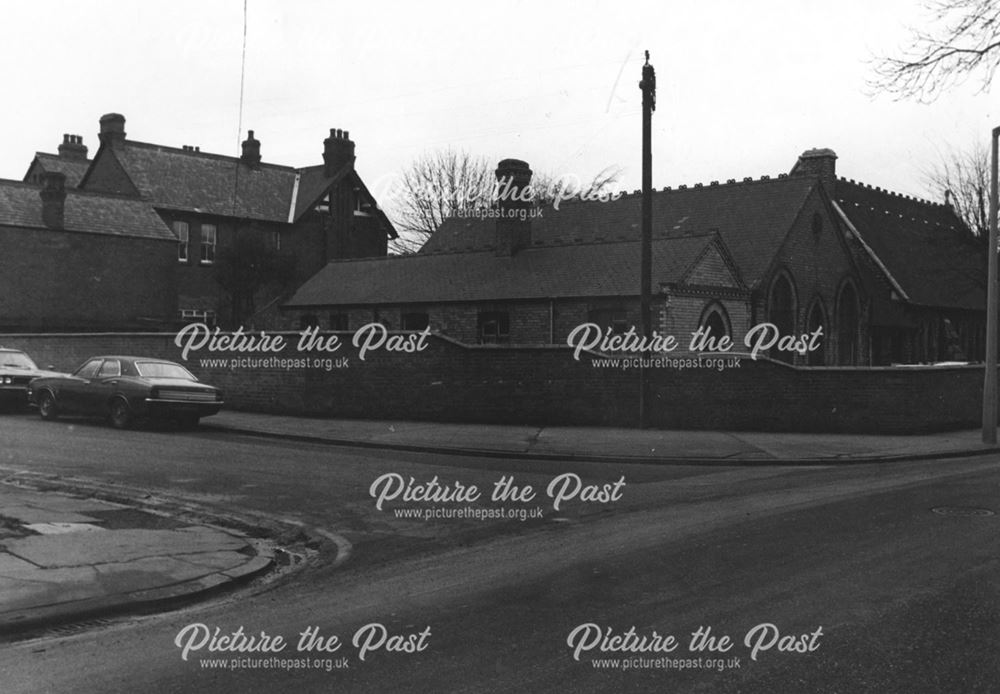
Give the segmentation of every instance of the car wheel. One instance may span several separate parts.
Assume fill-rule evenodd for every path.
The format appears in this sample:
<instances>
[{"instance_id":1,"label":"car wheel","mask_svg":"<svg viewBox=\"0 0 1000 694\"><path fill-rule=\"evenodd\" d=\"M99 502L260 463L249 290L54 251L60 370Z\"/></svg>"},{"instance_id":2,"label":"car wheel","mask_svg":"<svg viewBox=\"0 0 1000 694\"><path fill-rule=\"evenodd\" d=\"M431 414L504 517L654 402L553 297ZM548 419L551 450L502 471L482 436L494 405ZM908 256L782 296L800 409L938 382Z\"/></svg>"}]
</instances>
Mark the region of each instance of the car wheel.
<instances>
[{"instance_id":1,"label":"car wheel","mask_svg":"<svg viewBox=\"0 0 1000 694\"><path fill-rule=\"evenodd\" d=\"M58 409L53 395L48 391L43 391L39 397L38 407L41 418L48 420L55 420L58 416Z\"/></svg>"},{"instance_id":2,"label":"car wheel","mask_svg":"<svg viewBox=\"0 0 1000 694\"><path fill-rule=\"evenodd\" d=\"M109 420L112 426L117 429L126 429L130 427L133 419L131 410L127 402L121 398L116 398L111 403L109 415Z\"/></svg>"}]
</instances>

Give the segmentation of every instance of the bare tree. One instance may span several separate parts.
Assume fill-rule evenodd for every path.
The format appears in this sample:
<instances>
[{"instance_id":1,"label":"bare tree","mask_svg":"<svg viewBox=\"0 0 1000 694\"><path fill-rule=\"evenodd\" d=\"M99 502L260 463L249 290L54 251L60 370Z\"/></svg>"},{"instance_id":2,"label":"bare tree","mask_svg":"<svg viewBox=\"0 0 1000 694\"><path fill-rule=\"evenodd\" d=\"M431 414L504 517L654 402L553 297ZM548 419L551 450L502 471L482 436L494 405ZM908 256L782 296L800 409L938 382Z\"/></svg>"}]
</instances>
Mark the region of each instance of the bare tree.
<instances>
[{"instance_id":1,"label":"bare tree","mask_svg":"<svg viewBox=\"0 0 1000 694\"><path fill-rule=\"evenodd\" d=\"M393 243L393 250L401 253L416 252L446 219L453 216L472 216L476 211L489 208L493 194L494 180L493 169L487 159L449 148L425 154L416 159L401 175L393 195L397 200L396 221L401 237Z\"/></svg>"},{"instance_id":2,"label":"bare tree","mask_svg":"<svg viewBox=\"0 0 1000 694\"><path fill-rule=\"evenodd\" d=\"M425 154L414 161L396 181L390 196L396 203L394 218L401 237L392 243L392 250L397 253L412 253L417 251L447 218L454 217L473 217L491 207L497 198L496 166L487 158L452 149L446 149ZM555 175L544 172L534 172L531 186L534 205L551 206L569 198L594 199L611 196L613 184L621 177L621 168L608 166L587 182L582 184L574 175Z\"/></svg>"},{"instance_id":3,"label":"bare tree","mask_svg":"<svg viewBox=\"0 0 1000 694\"><path fill-rule=\"evenodd\" d=\"M984 242L988 237L988 196L990 176L989 153L987 147L981 143L976 143L970 150L954 150L942 155L940 161L923 172L926 185L934 200L948 200L969 231L979 240Z\"/></svg>"},{"instance_id":4,"label":"bare tree","mask_svg":"<svg viewBox=\"0 0 1000 694\"><path fill-rule=\"evenodd\" d=\"M542 207L554 205L559 201L574 198L585 200L594 200L614 195L614 184L620 180L622 173L622 168L615 166L608 166L601 170L588 182L582 182L574 175L553 175L546 172L537 173L533 174L532 185L535 203Z\"/></svg>"},{"instance_id":5,"label":"bare tree","mask_svg":"<svg viewBox=\"0 0 1000 694\"><path fill-rule=\"evenodd\" d=\"M910 45L898 56L880 56L873 60L874 76L868 83L873 92L886 92L898 99L913 97L921 101L932 101L948 89L964 81L973 74L978 74L981 80L980 91L987 91L1000 61L1000 5L992 0L932 0L925 3L934 27L931 32L912 28Z\"/></svg>"}]
</instances>

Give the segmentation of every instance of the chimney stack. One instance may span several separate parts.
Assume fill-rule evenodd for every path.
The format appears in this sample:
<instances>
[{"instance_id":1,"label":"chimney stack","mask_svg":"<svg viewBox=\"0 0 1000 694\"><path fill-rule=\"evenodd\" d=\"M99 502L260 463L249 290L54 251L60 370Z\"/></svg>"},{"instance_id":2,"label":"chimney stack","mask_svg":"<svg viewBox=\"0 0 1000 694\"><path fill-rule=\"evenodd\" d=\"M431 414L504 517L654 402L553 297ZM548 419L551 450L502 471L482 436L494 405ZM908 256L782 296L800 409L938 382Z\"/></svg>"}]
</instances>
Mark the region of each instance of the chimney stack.
<instances>
[{"instance_id":1,"label":"chimney stack","mask_svg":"<svg viewBox=\"0 0 1000 694\"><path fill-rule=\"evenodd\" d=\"M63 143L58 146L58 153L60 158L85 161L87 158L88 148L82 143L82 139L81 135L63 134Z\"/></svg>"},{"instance_id":2,"label":"chimney stack","mask_svg":"<svg viewBox=\"0 0 1000 694\"><path fill-rule=\"evenodd\" d=\"M836 163L837 156L833 150L828 148L815 148L803 152L791 171L791 175L810 175L817 176L828 195L833 196L836 179Z\"/></svg>"},{"instance_id":3,"label":"chimney stack","mask_svg":"<svg viewBox=\"0 0 1000 694\"><path fill-rule=\"evenodd\" d=\"M248 130L248 136L246 140L242 142L242 150L241 161L249 167L254 168L258 167L261 161L260 148L260 141L254 138L254 130Z\"/></svg>"},{"instance_id":4,"label":"chimney stack","mask_svg":"<svg viewBox=\"0 0 1000 694\"><path fill-rule=\"evenodd\" d=\"M42 204L42 221L48 227L54 229L64 229L64 210L66 195L66 175L60 172L48 171L43 174L43 187L40 193Z\"/></svg>"},{"instance_id":5,"label":"chimney stack","mask_svg":"<svg viewBox=\"0 0 1000 694\"><path fill-rule=\"evenodd\" d=\"M497 219L495 251L497 256L513 256L520 250L531 245L531 224L530 215L533 197L530 185L533 172L525 161L514 159L505 159L499 163L495 173L497 180L497 201L499 212Z\"/></svg>"},{"instance_id":6,"label":"chimney stack","mask_svg":"<svg viewBox=\"0 0 1000 694\"><path fill-rule=\"evenodd\" d=\"M324 176L328 178L332 177L342 168L348 164L353 164L355 160L355 143L350 140L348 130L331 129L329 137L324 140L324 150L323 154L324 164Z\"/></svg>"},{"instance_id":7,"label":"chimney stack","mask_svg":"<svg viewBox=\"0 0 1000 694\"><path fill-rule=\"evenodd\" d=\"M123 115L115 113L104 114L100 119L100 128L99 139L101 144L116 145L124 142L126 134L124 129L125 119Z\"/></svg>"}]
</instances>

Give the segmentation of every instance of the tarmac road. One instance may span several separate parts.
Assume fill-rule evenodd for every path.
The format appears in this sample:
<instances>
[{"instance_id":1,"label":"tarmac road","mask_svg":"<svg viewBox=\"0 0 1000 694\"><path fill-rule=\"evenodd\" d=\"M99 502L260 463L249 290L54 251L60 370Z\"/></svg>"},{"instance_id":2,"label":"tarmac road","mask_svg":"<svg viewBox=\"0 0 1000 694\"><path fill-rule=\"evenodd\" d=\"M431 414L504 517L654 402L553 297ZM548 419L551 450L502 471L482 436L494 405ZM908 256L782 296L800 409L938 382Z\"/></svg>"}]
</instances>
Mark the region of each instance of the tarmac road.
<instances>
[{"instance_id":1,"label":"tarmac road","mask_svg":"<svg viewBox=\"0 0 1000 694\"><path fill-rule=\"evenodd\" d=\"M3 468L73 476L168 492L226 508L285 516L349 540L353 554L342 566L324 562L272 590L62 637L54 636L0 646L3 692L463 691L586 692L619 691L995 692L1000 670L994 647L1000 638L999 516L942 515L931 508L998 509L998 462L988 457L875 466L793 468L655 467L489 460L331 448L202 432L141 431L120 433L92 424L50 425L25 417L4 418ZM506 473L541 490L556 475L573 471L585 482L601 485L627 478L619 501L570 502L557 512L542 498L543 518L535 521L413 520L376 510L368 491L373 480L389 471L424 482L433 477L486 487ZM575 628L594 623L604 635L677 636L678 647L668 654L582 651L577 662L566 640ZM282 635L289 643L280 653L211 652L197 647L198 624L227 633ZM761 624L774 624L788 648L813 648L811 652L778 652L778 640L752 660L745 635ZM361 660L351 637L368 624L381 624L399 652L388 652L389 639ZM726 651L690 651L690 634L701 626L734 642ZM331 652L298 652L299 633L317 627ZM175 641L192 645L186 661ZM762 648L773 634L761 626ZM361 636L383 634L373 626ZM218 657L226 669L210 668Z\"/></svg>"}]
</instances>

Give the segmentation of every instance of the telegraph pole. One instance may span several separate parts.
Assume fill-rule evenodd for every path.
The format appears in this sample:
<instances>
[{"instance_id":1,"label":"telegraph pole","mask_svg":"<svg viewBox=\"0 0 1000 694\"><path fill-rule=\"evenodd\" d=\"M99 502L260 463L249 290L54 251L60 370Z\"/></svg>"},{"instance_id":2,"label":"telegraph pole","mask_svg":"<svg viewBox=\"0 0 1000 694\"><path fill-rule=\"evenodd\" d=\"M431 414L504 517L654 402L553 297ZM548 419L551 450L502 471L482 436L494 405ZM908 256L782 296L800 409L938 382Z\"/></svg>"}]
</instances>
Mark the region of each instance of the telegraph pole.
<instances>
[{"instance_id":1,"label":"telegraph pole","mask_svg":"<svg viewBox=\"0 0 1000 694\"><path fill-rule=\"evenodd\" d=\"M997 409L998 403L997 380L998 318L998 257L998 138L1000 138L1000 126L992 130L991 182L990 199L988 257L985 374L984 378L983 399L982 439L984 443L997 444Z\"/></svg>"},{"instance_id":2,"label":"telegraph pole","mask_svg":"<svg viewBox=\"0 0 1000 694\"><path fill-rule=\"evenodd\" d=\"M645 53L645 63L642 69L642 80L639 84L642 94L642 215L640 252L640 307L643 337L651 337L652 330L651 299L652 182L651 118L655 107L655 70L649 62L649 54L648 49ZM648 426L647 382L644 361L650 357L649 352L640 355L640 363L639 424L642 429Z\"/></svg>"}]
</instances>

